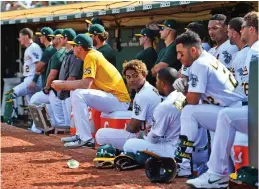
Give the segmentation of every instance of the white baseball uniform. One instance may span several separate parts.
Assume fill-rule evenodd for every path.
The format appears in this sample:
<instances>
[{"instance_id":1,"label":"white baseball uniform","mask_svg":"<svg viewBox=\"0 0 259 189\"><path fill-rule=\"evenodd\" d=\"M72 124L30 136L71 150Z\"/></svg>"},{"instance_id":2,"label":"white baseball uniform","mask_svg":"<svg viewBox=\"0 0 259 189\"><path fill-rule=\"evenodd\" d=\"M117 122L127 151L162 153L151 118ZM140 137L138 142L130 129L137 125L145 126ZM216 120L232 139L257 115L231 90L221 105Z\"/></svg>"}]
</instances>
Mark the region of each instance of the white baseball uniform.
<instances>
[{"instance_id":1,"label":"white baseball uniform","mask_svg":"<svg viewBox=\"0 0 259 189\"><path fill-rule=\"evenodd\" d=\"M231 107L225 108L219 112L217 123L217 127L214 138L214 145L213 143L210 159L208 163L209 170L219 175L226 175L227 173L228 162L229 160L228 158L231 152L231 149L234 142L235 136L236 131L239 131L243 133L248 133L248 106L246 105L238 108L236 107ZM250 49L247 53L245 64L243 69L239 71L242 77L241 77L243 82L247 83L247 87L245 89L245 93L247 88L248 90L249 76L250 62L257 59L259 55L259 40L252 45ZM222 154L220 159L218 154Z\"/></svg>"},{"instance_id":2,"label":"white baseball uniform","mask_svg":"<svg viewBox=\"0 0 259 189\"><path fill-rule=\"evenodd\" d=\"M41 78L39 79L38 80L34 89L30 89L29 90L28 85L32 82L35 71L35 65L37 64L35 63L40 61L42 55L42 51L39 45L33 42L34 43L31 43L29 47L26 48L24 55L23 75L25 77L23 82L21 83L15 87L14 88L14 92L18 97L21 96L26 96L27 103L31 102L30 101L31 96L42 88L42 85Z\"/></svg>"},{"instance_id":3,"label":"white baseball uniform","mask_svg":"<svg viewBox=\"0 0 259 189\"><path fill-rule=\"evenodd\" d=\"M203 147L197 144L197 140L201 127L208 129L215 132L218 113L224 107L231 106L235 105L245 99L245 95L237 89L237 82L233 76L227 68L222 64L213 56L204 50L197 60L195 60L189 69L190 72L188 92L197 93L201 93L201 100L207 104L190 105L186 105L183 110L181 116L181 135L187 136L189 141L193 141L196 148ZM189 168L190 166L189 160L184 159L183 164L180 166ZM192 149L188 147L186 153L191 153ZM198 142L202 143L201 141Z\"/></svg>"},{"instance_id":4,"label":"white baseball uniform","mask_svg":"<svg viewBox=\"0 0 259 189\"><path fill-rule=\"evenodd\" d=\"M145 150L150 151L162 157L168 157L175 158L175 151L177 147L177 144L180 133L180 117L182 105L184 103L185 97L182 93L175 90L168 95L164 101L158 104L153 113L153 124L149 133L148 132L148 136L143 139L138 139L134 138L127 140L123 147L125 152L131 152L135 153L139 151Z\"/></svg>"},{"instance_id":5,"label":"white baseball uniform","mask_svg":"<svg viewBox=\"0 0 259 189\"><path fill-rule=\"evenodd\" d=\"M153 112L156 106L161 102L162 98L158 93L157 89L155 88L146 81L144 85L138 93L136 93L133 103L133 107L132 118L143 121L145 121L145 128L152 126L152 122ZM103 145L108 144L112 145L116 148L122 150L124 145L127 139L134 138L139 134L137 133L131 133L127 131L122 129L102 128L97 131L96 136L96 140L99 145Z\"/></svg>"},{"instance_id":6,"label":"white baseball uniform","mask_svg":"<svg viewBox=\"0 0 259 189\"><path fill-rule=\"evenodd\" d=\"M214 47L209 50L208 52L218 59L221 63L225 65L225 67L229 69L231 67L231 63L233 60L235 53L238 52L238 49L236 45L231 45L229 40L226 41L218 47Z\"/></svg>"}]
</instances>

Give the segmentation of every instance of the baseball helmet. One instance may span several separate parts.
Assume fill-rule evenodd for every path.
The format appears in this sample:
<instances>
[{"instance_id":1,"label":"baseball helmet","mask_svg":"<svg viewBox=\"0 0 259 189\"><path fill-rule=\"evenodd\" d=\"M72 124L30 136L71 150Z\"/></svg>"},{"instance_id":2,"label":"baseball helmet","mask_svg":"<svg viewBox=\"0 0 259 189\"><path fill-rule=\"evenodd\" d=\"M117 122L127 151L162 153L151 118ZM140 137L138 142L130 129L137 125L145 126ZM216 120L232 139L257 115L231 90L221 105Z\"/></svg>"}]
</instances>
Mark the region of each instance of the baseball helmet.
<instances>
[{"instance_id":1,"label":"baseball helmet","mask_svg":"<svg viewBox=\"0 0 259 189\"><path fill-rule=\"evenodd\" d=\"M164 183L168 183L172 181L176 176L177 172L177 165L176 161L172 158L162 157L161 158L157 158L151 157L145 163L145 171L146 175L152 183L153 182Z\"/></svg>"}]
</instances>

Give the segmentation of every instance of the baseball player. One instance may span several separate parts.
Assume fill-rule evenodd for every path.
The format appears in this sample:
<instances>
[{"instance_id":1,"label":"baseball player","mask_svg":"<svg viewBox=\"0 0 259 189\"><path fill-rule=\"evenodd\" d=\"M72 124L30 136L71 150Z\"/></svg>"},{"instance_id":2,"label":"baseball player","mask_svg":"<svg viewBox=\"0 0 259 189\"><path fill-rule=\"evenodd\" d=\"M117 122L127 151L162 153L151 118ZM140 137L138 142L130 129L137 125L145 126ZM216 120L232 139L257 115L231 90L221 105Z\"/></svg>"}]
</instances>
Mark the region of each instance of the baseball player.
<instances>
[{"instance_id":1,"label":"baseball player","mask_svg":"<svg viewBox=\"0 0 259 189\"><path fill-rule=\"evenodd\" d=\"M89 27L93 24L99 24L103 26L104 28L104 23L103 22L100 18L96 17L94 17L90 20L86 19L85 21L87 25L86 27L87 31L89 31Z\"/></svg>"},{"instance_id":2,"label":"baseball player","mask_svg":"<svg viewBox=\"0 0 259 189\"><path fill-rule=\"evenodd\" d=\"M139 34L135 34L135 36L139 37L139 41L140 45L144 47L144 49L138 53L134 58L140 60L145 63L149 72L146 79L151 85L155 84L155 80L152 76L151 72L150 72L155 63L155 62L157 59L157 53L153 46L154 39L155 37L155 32L152 30L147 28L143 28Z\"/></svg>"},{"instance_id":3,"label":"baseball player","mask_svg":"<svg viewBox=\"0 0 259 189\"><path fill-rule=\"evenodd\" d=\"M39 45L33 42L32 37L33 39L33 32L31 29L27 28L23 28L19 33L19 41L21 45L26 47L25 54L24 52L24 57L23 74L24 78L23 82L16 86L14 88L7 92L6 102L10 101L14 102L12 99L22 96L25 96L28 104L30 101L31 96L36 92L41 90L42 86L41 80L37 81L34 87L29 87L30 83L32 82L35 71L35 66L40 60L42 56L42 51ZM9 120L13 113L12 112L13 109L9 109L12 111L6 111L4 116L6 123ZM14 105L10 104L8 105L12 106Z\"/></svg>"},{"instance_id":4,"label":"baseball player","mask_svg":"<svg viewBox=\"0 0 259 189\"><path fill-rule=\"evenodd\" d=\"M63 45L60 39L59 38L63 31L63 29L56 29L54 33L55 38L53 36L52 41L53 45L57 50L50 59L48 64L46 68L46 73L47 79L45 83L43 83L44 88L39 92L33 95L31 99L30 104L38 103L39 104L43 103L46 104L51 104L47 106L50 116L51 120L54 125L65 125L64 115L63 114L62 105L61 101L57 98L55 93L54 92L50 87L51 83L54 79L58 78L59 70L61 66L62 61L65 55L65 51L66 49L61 45ZM33 124L31 130L37 133L41 133L41 130L37 129L34 123Z\"/></svg>"},{"instance_id":5,"label":"baseball player","mask_svg":"<svg viewBox=\"0 0 259 189\"><path fill-rule=\"evenodd\" d=\"M147 150L152 152L162 157L169 157L174 158L178 140L180 133L180 114L182 108L185 101L185 96L181 93L175 90L172 85L174 81L177 77L178 73L175 69L167 67L159 70L156 81L156 86L158 90L161 95L166 97L164 101L158 104L155 108L153 112L153 120L151 129L149 133L141 139L134 138L127 140L123 147L124 152L132 152L135 154L139 151Z\"/></svg>"},{"instance_id":6,"label":"baseball player","mask_svg":"<svg viewBox=\"0 0 259 189\"><path fill-rule=\"evenodd\" d=\"M74 116L75 126L77 131L76 136L70 137L70 140L66 140L65 147L94 147L94 141L91 135L91 128L89 120L89 116L88 107L89 107L102 112L125 111L128 109L130 100L129 95L122 77L115 67L107 61L101 53L93 49L93 41L89 35L85 34L80 34L75 37L73 41L68 41L68 43L74 45L74 55L84 61L83 72L83 76L82 80L68 81L53 82L52 87L56 90L74 90L72 93L71 100Z\"/></svg>"},{"instance_id":7,"label":"baseball player","mask_svg":"<svg viewBox=\"0 0 259 189\"><path fill-rule=\"evenodd\" d=\"M100 52L101 52L106 59L107 60L115 67L116 67L116 60L115 51L111 48L109 44L106 43L106 41L108 38L108 32L106 32L103 26L99 24L92 24L89 28L88 32L87 34L92 38L94 47Z\"/></svg>"},{"instance_id":8,"label":"baseball player","mask_svg":"<svg viewBox=\"0 0 259 189\"><path fill-rule=\"evenodd\" d=\"M69 28L67 28L62 32L62 36L64 36L60 38L62 44L66 47L66 51L64 59L63 59L59 74L59 80L70 80L68 81L75 80L83 78L82 77L82 68L83 64L82 60L79 59L74 56L73 51L73 47L72 45L67 43L67 41L71 41L76 37L76 33L73 29ZM57 97L61 100L63 113L65 120L65 125L70 125L71 105L70 95L70 91L58 91L57 93Z\"/></svg>"},{"instance_id":9,"label":"baseball player","mask_svg":"<svg viewBox=\"0 0 259 189\"><path fill-rule=\"evenodd\" d=\"M187 181L187 184L193 187L198 188L218 188L222 187L227 188L228 186L229 177L227 171L229 157L234 140L236 131L239 131L243 133L248 133L248 108L247 103L243 103L243 107L230 107L222 109L219 113L217 121L217 127L214 138L211 155L209 160L208 165L209 170L198 178ZM248 87L249 77L249 73L250 63L258 63L259 48L258 33L258 20L259 12L251 12L245 15L244 20L241 31L241 40L243 40L248 44L250 48L247 54L244 67L238 72L241 76L241 81L246 82ZM247 90L248 88L244 88L244 93L247 94ZM219 154L222 156L219 159Z\"/></svg>"},{"instance_id":10,"label":"baseball player","mask_svg":"<svg viewBox=\"0 0 259 189\"><path fill-rule=\"evenodd\" d=\"M177 70L179 70L181 68L181 64L179 60L177 60L176 46L174 41L177 35L177 30L176 21L172 20L165 20L163 24L159 25L160 26L161 26L160 36L164 41L166 45L166 47L159 52L158 57L155 63L155 65L151 70L153 76L156 77L157 72L161 69L169 66L174 68Z\"/></svg>"},{"instance_id":11,"label":"baseball player","mask_svg":"<svg viewBox=\"0 0 259 189\"><path fill-rule=\"evenodd\" d=\"M225 15L221 14L215 14L217 15L213 15L208 24L208 32L210 36L211 40L216 42L216 46L210 49L208 52L218 59L221 63L225 65L225 67L229 69L231 67L231 63L233 59L234 54L238 51L238 48L234 45L230 44L230 41L228 40L227 29L227 18Z\"/></svg>"},{"instance_id":12,"label":"baseball player","mask_svg":"<svg viewBox=\"0 0 259 189\"><path fill-rule=\"evenodd\" d=\"M128 139L132 138L136 138L140 133L140 131L144 132L144 131L149 129L152 125L152 120L153 112L156 106L160 103L162 98L159 94L156 88L155 88L146 81L147 70L146 65L141 61L137 60L133 60L128 62L123 65L123 74L127 81L129 88L133 89L137 92L133 101L133 110L130 122L129 122L124 130L122 129L103 128L98 130L96 134L96 140L99 145L104 145L108 144L113 146L117 149L122 150L125 143Z\"/></svg>"},{"instance_id":13,"label":"baseball player","mask_svg":"<svg viewBox=\"0 0 259 189\"><path fill-rule=\"evenodd\" d=\"M180 167L178 172L183 172L183 175L191 175L192 151L201 151L206 146L201 146L201 144L208 144L199 138L199 133L206 129L215 132L217 119L219 111L225 107L235 105L245 100L245 95L235 88L238 88L238 83L228 69L209 53L202 49L201 45L201 41L199 37L195 32L188 31L177 37L176 41L176 45L178 56L178 58L185 67L189 67L189 73L188 92L186 97L188 105L186 105L182 111L181 118L181 126L180 145L179 151L176 157L178 158ZM199 105L200 100L204 103ZM198 140L200 144L196 144ZM203 139L207 141L207 138Z\"/></svg>"}]
</instances>

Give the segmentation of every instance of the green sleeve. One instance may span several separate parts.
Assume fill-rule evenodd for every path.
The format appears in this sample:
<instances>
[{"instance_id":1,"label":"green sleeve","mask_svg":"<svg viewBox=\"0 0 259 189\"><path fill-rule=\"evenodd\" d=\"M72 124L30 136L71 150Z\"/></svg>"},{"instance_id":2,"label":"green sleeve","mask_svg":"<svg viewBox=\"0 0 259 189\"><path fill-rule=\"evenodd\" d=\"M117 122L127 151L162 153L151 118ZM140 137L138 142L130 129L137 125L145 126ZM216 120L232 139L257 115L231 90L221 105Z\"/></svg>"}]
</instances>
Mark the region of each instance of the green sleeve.
<instances>
[{"instance_id":1,"label":"green sleeve","mask_svg":"<svg viewBox=\"0 0 259 189\"><path fill-rule=\"evenodd\" d=\"M54 57L52 57L51 65L50 69L60 70L61 65L62 63L62 59L61 58L62 54L58 52L56 53L55 53Z\"/></svg>"},{"instance_id":2,"label":"green sleeve","mask_svg":"<svg viewBox=\"0 0 259 189\"><path fill-rule=\"evenodd\" d=\"M43 53L41 60L41 62L46 63L47 64L50 59L56 51L56 49L55 48L49 49L47 48Z\"/></svg>"}]
</instances>

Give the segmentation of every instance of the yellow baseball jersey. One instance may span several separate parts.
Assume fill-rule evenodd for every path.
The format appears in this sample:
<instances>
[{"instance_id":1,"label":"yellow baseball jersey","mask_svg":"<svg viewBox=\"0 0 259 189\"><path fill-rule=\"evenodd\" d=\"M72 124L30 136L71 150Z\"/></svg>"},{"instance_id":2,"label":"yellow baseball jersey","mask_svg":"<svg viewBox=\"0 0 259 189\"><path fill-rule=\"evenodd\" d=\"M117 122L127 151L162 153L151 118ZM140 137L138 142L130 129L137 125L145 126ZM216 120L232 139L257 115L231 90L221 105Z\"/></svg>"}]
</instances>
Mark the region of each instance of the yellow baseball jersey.
<instances>
[{"instance_id":1,"label":"yellow baseball jersey","mask_svg":"<svg viewBox=\"0 0 259 189\"><path fill-rule=\"evenodd\" d=\"M123 79L121 75L115 67L105 59L103 55L99 52L93 49L88 52L88 53L85 58L84 62L83 73L83 79L88 78L95 78L91 87L92 89L101 90L110 93L114 95L122 102L130 102L130 98L125 84Z\"/></svg>"}]
</instances>

